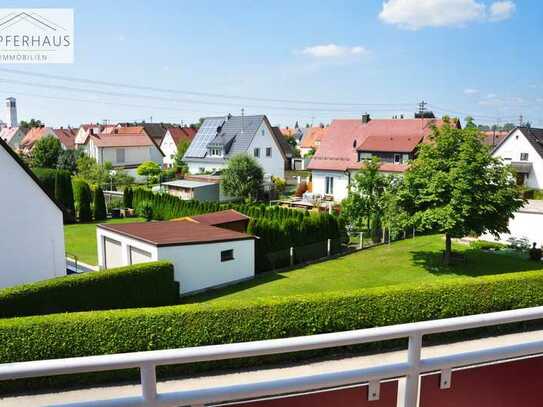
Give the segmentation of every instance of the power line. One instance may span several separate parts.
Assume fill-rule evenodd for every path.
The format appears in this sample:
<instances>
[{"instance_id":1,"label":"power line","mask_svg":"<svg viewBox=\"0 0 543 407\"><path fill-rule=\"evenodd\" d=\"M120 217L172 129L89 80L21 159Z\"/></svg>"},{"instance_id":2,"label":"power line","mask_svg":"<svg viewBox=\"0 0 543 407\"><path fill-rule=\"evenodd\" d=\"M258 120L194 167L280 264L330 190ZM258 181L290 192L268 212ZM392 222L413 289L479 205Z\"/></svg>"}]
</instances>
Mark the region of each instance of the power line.
<instances>
[{"instance_id":1,"label":"power line","mask_svg":"<svg viewBox=\"0 0 543 407\"><path fill-rule=\"evenodd\" d=\"M349 102L337 102L306 100L267 98L235 95L229 95L217 93L200 92L174 89L169 89L147 86L137 85L115 82L93 80L90 79L64 76L30 72L22 70L7 68L0 68L0 71L13 74L44 78L64 81L84 83L105 86L120 87L157 92L173 94L183 94L195 96L200 96L218 98L247 100L267 102L286 103L298 104L315 105L346 106L412 106L415 104L410 102L404 103L371 103Z\"/></svg>"},{"instance_id":2,"label":"power line","mask_svg":"<svg viewBox=\"0 0 543 407\"><path fill-rule=\"evenodd\" d=\"M0 82L11 84L17 84L23 86L37 87L75 92L87 94L97 94L109 96L122 97L127 98L148 99L189 104L197 104L221 106L228 106L236 108L245 107L256 109L307 112L325 112L348 113L359 114L358 110L334 109L310 108L273 106L259 105L249 105L225 102L221 102L205 101L189 99L174 99L169 97L165 97L152 95L136 94L107 91L97 89L79 88L60 85L52 85L33 82L20 81L15 79L0 79ZM380 109L372 109L375 111L384 111L389 112L398 110L395 108L382 108Z\"/></svg>"}]
</instances>

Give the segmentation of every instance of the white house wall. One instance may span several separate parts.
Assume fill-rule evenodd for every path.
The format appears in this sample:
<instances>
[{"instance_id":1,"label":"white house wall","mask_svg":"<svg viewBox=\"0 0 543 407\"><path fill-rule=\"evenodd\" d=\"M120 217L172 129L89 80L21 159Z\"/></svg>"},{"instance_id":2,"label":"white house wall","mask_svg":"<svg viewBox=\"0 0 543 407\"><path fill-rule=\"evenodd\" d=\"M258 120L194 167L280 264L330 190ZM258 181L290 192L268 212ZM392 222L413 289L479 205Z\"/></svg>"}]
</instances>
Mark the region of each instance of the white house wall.
<instances>
[{"instance_id":1,"label":"white house wall","mask_svg":"<svg viewBox=\"0 0 543 407\"><path fill-rule=\"evenodd\" d=\"M162 156L155 146L142 146L140 147L104 147L98 149L100 157L99 162L101 163L110 162L115 167L119 167L133 165L138 165L146 161L152 161L162 166ZM124 162L117 162L116 151L124 148L125 152L125 158Z\"/></svg>"},{"instance_id":2,"label":"white house wall","mask_svg":"<svg viewBox=\"0 0 543 407\"><path fill-rule=\"evenodd\" d=\"M523 212L516 212L513 218L510 219L508 226L510 233L506 234L500 234L497 240L493 235L485 234L481 236L481 240L492 241L496 241L504 243L507 243L509 238L512 237L519 239L524 238L528 239L530 245L535 242L539 248L543 246L543 213Z\"/></svg>"},{"instance_id":3,"label":"white house wall","mask_svg":"<svg viewBox=\"0 0 543 407\"><path fill-rule=\"evenodd\" d=\"M247 151L247 153L258 161L264 170L266 175L284 178L284 169L285 165L283 157L277 143L265 121L262 122L255 135ZM259 157L254 157L254 148L259 148L260 152ZM272 152L271 157L266 157L266 148L271 148Z\"/></svg>"},{"instance_id":4,"label":"white house wall","mask_svg":"<svg viewBox=\"0 0 543 407\"><path fill-rule=\"evenodd\" d=\"M158 247L158 256L160 260L166 260L174 263L174 270L175 280L180 283L180 289L183 294L250 278L254 277L254 240L242 240L236 241L189 245ZM234 259L229 261L221 262L220 251L234 249Z\"/></svg>"},{"instance_id":5,"label":"white house wall","mask_svg":"<svg viewBox=\"0 0 543 407\"><path fill-rule=\"evenodd\" d=\"M160 144L161 149L164 154L163 163L164 165L169 167L173 165L175 155L177 151L177 147L169 131L168 131L162 141L161 146Z\"/></svg>"},{"instance_id":6,"label":"white house wall","mask_svg":"<svg viewBox=\"0 0 543 407\"><path fill-rule=\"evenodd\" d=\"M334 177L333 186L333 191L334 201L339 202L346 198L348 194L348 190L349 178L343 171L332 171L312 170L312 192L315 194L326 195L326 177Z\"/></svg>"},{"instance_id":7,"label":"white house wall","mask_svg":"<svg viewBox=\"0 0 543 407\"><path fill-rule=\"evenodd\" d=\"M226 164L217 162L218 163L208 163L192 161L187 161L188 168L190 174L200 174L203 172L211 172L223 169L224 168Z\"/></svg>"},{"instance_id":8,"label":"white house wall","mask_svg":"<svg viewBox=\"0 0 543 407\"><path fill-rule=\"evenodd\" d=\"M503 158L505 163L516 162L521 162L520 157L520 153L528 153L528 159L526 162L532 162L532 168L526 181L526 186L537 189L543 189L543 159L518 128L514 133L509 136L495 151L493 156Z\"/></svg>"},{"instance_id":9,"label":"white house wall","mask_svg":"<svg viewBox=\"0 0 543 407\"><path fill-rule=\"evenodd\" d=\"M58 277L66 274L64 243L63 220L62 212L16 161L2 148L0 148L0 183L7 192L0 200L0 210L3 215L2 219L0 239L0 288Z\"/></svg>"}]
</instances>

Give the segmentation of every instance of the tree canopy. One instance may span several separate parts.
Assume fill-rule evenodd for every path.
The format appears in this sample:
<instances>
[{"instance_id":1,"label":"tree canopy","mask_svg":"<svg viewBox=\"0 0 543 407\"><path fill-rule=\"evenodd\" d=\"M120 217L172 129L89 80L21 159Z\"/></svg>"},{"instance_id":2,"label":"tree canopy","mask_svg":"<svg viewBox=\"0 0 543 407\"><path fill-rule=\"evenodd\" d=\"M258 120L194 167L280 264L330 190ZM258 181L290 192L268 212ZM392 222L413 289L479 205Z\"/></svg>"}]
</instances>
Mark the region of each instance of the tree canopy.
<instances>
[{"instance_id":1,"label":"tree canopy","mask_svg":"<svg viewBox=\"0 0 543 407\"><path fill-rule=\"evenodd\" d=\"M161 169L160 165L152 161L145 161L137 167L136 173L140 176L144 176L147 177L147 181L149 185L157 183L159 181L159 177L161 173Z\"/></svg>"},{"instance_id":2,"label":"tree canopy","mask_svg":"<svg viewBox=\"0 0 543 407\"><path fill-rule=\"evenodd\" d=\"M429 143L421 144L417 158L411 164L404 177L403 186L399 192L398 203L410 216L411 222L424 230L435 230L445 234L445 262L449 264L451 257L451 238L487 232L496 234L508 232L508 223L514 212L524 204L511 168L492 156L488 147L484 145L481 134L474 125L460 130L447 123L442 127L433 129Z\"/></svg>"},{"instance_id":3,"label":"tree canopy","mask_svg":"<svg viewBox=\"0 0 543 407\"><path fill-rule=\"evenodd\" d=\"M174 166L176 170L181 172L184 173L188 171L188 167L186 163L183 161L183 158L189 146L190 146L190 142L187 140L181 140L177 146L177 150L175 155L174 158Z\"/></svg>"},{"instance_id":4,"label":"tree canopy","mask_svg":"<svg viewBox=\"0 0 543 407\"><path fill-rule=\"evenodd\" d=\"M225 193L234 197L239 197L248 200L255 199L262 186L264 173L262 168L256 160L246 154L238 154L231 158L222 173L222 182Z\"/></svg>"},{"instance_id":5,"label":"tree canopy","mask_svg":"<svg viewBox=\"0 0 543 407\"><path fill-rule=\"evenodd\" d=\"M31 153L31 166L39 168L56 168L60 156L62 152L61 142L54 136L50 135L42 138L35 143Z\"/></svg>"}]
</instances>

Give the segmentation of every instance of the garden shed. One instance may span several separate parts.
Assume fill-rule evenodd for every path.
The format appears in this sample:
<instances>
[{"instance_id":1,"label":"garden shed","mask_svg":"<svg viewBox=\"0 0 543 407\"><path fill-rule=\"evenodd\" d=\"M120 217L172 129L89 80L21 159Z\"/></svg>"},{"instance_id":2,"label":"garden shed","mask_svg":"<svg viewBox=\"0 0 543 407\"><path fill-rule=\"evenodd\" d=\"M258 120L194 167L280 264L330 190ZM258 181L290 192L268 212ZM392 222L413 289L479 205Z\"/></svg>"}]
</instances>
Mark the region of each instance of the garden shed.
<instances>
[{"instance_id":1,"label":"garden shed","mask_svg":"<svg viewBox=\"0 0 543 407\"><path fill-rule=\"evenodd\" d=\"M97 227L98 262L101 269L111 268L159 260L171 261L174 265L174 277L180 284L181 295L248 279L254 277L254 236L228 229L184 219L185 220L121 224L102 224Z\"/></svg>"},{"instance_id":2,"label":"garden shed","mask_svg":"<svg viewBox=\"0 0 543 407\"><path fill-rule=\"evenodd\" d=\"M189 180L182 179L180 180L171 181L162 183L162 187L171 195L176 196L182 199L187 200L212 201L219 201L220 185L217 183Z\"/></svg>"}]
</instances>

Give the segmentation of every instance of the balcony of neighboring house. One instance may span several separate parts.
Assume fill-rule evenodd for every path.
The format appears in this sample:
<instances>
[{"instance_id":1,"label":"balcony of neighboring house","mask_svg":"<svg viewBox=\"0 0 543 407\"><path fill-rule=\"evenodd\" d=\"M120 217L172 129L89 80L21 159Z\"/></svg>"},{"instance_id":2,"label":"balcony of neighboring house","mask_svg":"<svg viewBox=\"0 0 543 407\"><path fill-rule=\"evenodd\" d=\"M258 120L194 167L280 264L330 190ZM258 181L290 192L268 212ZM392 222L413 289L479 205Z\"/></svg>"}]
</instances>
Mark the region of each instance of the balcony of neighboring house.
<instances>
[{"instance_id":1,"label":"balcony of neighboring house","mask_svg":"<svg viewBox=\"0 0 543 407\"><path fill-rule=\"evenodd\" d=\"M0 380L7 380L93 372L97 375L108 370L139 369L140 383L66 391L56 390L47 394L24 395L0 400L3 406L40 405L87 406L188 406L303 407L316 406L393 407L440 406L484 407L507 406L537 407L541 405L541 389L543 385L543 332L537 330L495 334L499 336L459 341L460 335L468 330L543 319L543 307L522 309L342 332L220 345L63 359L0 364ZM192 378L186 377L157 382L156 369L169 365L205 363L280 354L293 355L297 352L318 350L327 357L292 363L269 365L260 364L252 368L238 368L231 372L222 371ZM368 352L348 357L339 357L337 351L343 347L365 344L378 345L367 349L380 349L384 342L394 340L396 344L390 351ZM455 342L435 341L436 334L449 338L457 338Z\"/></svg>"}]
</instances>

